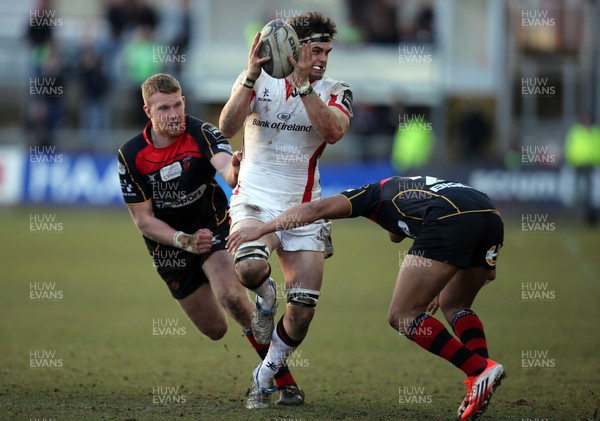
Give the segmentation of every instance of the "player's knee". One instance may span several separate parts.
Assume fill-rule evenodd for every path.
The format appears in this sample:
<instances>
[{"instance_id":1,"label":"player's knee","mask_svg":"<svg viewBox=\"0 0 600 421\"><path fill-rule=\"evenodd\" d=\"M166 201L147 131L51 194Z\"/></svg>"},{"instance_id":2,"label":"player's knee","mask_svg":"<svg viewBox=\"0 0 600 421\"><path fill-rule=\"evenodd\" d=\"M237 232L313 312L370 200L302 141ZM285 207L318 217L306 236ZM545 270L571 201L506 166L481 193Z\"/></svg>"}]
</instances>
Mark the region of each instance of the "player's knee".
<instances>
[{"instance_id":1,"label":"player's knee","mask_svg":"<svg viewBox=\"0 0 600 421\"><path fill-rule=\"evenodd\" d=\"M390 327L402 334L404 334L402 327L407 324L406 323L406 317L403 317L401 312L393 311L390 310L387 317L388 325L389 323Z\"/></svg>"},{"instance_id":2,"label":"player's knee","mask_svg":"<svg viewBox=\"0 0 600 421\"><path fill-rule=\"evenodd\" d=\"M399 318L397 317L395 312L390 311L389 313L388 311L387 319L388 323L394 330L398 330L399 328Z\"/></svg>"},{"instance_id":3,"label":"player's knee","mask_svg":"<svg viewBox=\"0 0 600 421\"><path fill-rule=\"evenodd\" d=\"M242 284L248 288L256 288L268 275L270 271L270 267L267 261L251 260L236 263L236 273Z\"/></svg>"},{"instance_id":4,"label":"player's knee","mask_svg":"<svg viewBox=\"0 0 600 421\"><path fill-rule=\"evenodd\" d=\"M263 281L270 271L268 260L270 252L269 248L264 244L260 242L249 242L241 246L234 254L235 270L243 285L249 288L253 288Z\"/></svg>"},{"instance_id":5,"label":"player's knee","mask_svg":"<svg viewBox=\"0 0 600 421\"><path fill-rule=\"evenodd\" d=\"M419 312L413 311L408 311L401 309L390 309L388 313L387 319L388 323L393 329L401 334L401 335L406 336L409 334L411 327L414 323L415 318L419 316Z\"/></svg>"},{"instance_id":6,"label":"player's knee","mask_svg":"<svg viewBox=\"0 0 600 421\"><path fill-rule=\"evenodd\" d=\"M214 341L218 341L224 337L227 331L227 323L216 323L212 325L201 329L201 333L208 337L210 339Z\"/></svg>"}]
</instances>

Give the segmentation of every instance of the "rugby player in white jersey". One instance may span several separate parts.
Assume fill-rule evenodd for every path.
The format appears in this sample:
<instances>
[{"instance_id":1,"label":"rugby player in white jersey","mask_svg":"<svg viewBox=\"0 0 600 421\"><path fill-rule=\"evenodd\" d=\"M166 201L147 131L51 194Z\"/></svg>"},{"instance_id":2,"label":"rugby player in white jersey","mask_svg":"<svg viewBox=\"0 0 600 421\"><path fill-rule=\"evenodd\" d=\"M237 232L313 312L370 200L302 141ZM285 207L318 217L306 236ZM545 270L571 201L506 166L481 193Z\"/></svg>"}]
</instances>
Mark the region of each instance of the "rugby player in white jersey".
<instances>
[{"instance_id":1,"label":"rugby player in white jersey","mask_svg":"<svg viewBox=\"0 0 600 421\"><path fill-rule=\"evenodd\" d=\"M248 66L235 82L231 96L221 112L219 126L225 137L230 138L244 127L243 156L238 181L230 201L231 233L241 228L263 224L294 205L319 200L321 196L318 160L326 145L338 142L348 130L352 116L352 93L348 85L325 75L336 27L331 19L317 12L308 12L287 21L296 30L301 45L298 62L289 57L295 71L285 79L274 79L261 70L261 65L270 58L259 58L259 33L255 38L248 57ZM278 389L273 383L274 375L305 338L319 298L323 275L324 259L332 254L329 221L320 220L312 224L283 232L272 233L241 245L234 255L237 273L243 285L256 293L256 307L252 319L252 327L257 341L271 344L266 357L254 371L246 405L250 410L269 407L271 394ZM273 249L277 251L285 282L286 310L275 326L274 317L277 310L277 295L268 259ZM304 392L295 385L282 391L278 404L301 405L304 401Z\"/></svg>"}]
</instances>

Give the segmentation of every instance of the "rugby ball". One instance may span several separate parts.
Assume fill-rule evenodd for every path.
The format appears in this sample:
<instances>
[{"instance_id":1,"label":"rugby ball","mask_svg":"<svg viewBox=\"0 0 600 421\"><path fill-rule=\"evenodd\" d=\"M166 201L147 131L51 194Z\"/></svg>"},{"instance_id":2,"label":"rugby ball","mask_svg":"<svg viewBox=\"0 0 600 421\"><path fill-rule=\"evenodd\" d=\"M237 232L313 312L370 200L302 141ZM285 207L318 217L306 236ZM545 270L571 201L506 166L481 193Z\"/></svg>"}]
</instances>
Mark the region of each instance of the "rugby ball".
<instances>
[{"instance_id":1,"label":"rugby ball","mask_svg":"<svg viewBox=\"0 0 600 421\"><path fill-rule=\"evenodd\" d=\"M262 64L262 66L266 73L275 78L284 78L290 75L293 71L293 67L287 56L292 56L297 62L300 53L298 36L293 28L288 24L281 20L277 19L269 22L265 25L261 31L260 39L262 43L259 53L259 57L270 57L270 60Z\"/></svg>"}]
</instances>

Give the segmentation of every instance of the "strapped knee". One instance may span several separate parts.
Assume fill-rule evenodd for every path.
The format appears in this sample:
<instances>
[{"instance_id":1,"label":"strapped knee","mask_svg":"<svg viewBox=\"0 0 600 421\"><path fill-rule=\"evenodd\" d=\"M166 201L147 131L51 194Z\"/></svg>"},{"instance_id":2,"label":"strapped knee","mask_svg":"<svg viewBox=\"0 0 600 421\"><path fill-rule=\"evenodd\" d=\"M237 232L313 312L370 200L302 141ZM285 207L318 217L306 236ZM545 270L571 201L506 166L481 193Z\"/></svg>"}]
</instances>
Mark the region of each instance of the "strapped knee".
<instances>
[{"instance_id":1,"label":"strapped knee","mask_svg":"<svg viewBox=\"0 0 600 421\"><path fill-rule=\"evenodd\" d=\"M252 241L244 244L238 248L234 255L234 261L236 265L240 262L246 260L262 260L267 261L270 255L270 251L267 245L263 243L256 241Z\"/></svg>"},{"instance_id":2,"label":"strapped knee","mask_svg":"<svg viewBox=\"0 0 600 421\"><path fill-rule=\"evenodd\" d=\"M317 305L320 295L320 291L313 290L300 288L292 288L287 291L287 303L290 305L302 307L313 308Z\"/></svg>"}]
</instances>

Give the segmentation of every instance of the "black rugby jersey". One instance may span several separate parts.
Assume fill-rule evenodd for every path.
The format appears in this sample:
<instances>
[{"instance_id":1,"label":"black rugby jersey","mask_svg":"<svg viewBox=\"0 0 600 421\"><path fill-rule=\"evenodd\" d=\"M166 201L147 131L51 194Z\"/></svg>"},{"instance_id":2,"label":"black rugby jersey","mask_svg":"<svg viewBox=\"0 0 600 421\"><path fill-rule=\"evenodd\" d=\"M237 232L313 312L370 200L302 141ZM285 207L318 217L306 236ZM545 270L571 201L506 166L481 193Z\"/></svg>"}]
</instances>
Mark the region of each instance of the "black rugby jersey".
<instances>
[{"instance_id":1,"label":"black rugby jersey","mask_svg":"<svg viewBox=\"0 0 600 421\"><path fill-rule=\"evenodd\" d=\"M357 189L350 189L340 193L348 199L352 207L350 218L361 216L369 218L388 231L399 235L416 238L423 226L423 221L441 219L474 212L491 212L499 214L487 195L471 187L458 182L442 180L428 176L406 177L395 176L378 182L369 184Z\"/></svg>"},{"instance_id":2,"label":"black rugby jersey","mask_svg":"<svg viewBox=\"0 0 600 421\"><path fill-rule=\"evenodd\" d=\"M217 152L233 153L228 141L215 126L186 114L186 129L172 144L164 148L154 148L151 139L151 121L143 131L125 143L118 152L120 184L125 203L131 205L152 201L154 215L174 228L191 234L201 228L211 228L220 224L228 217L228 208L226 195L215 179L216 170L209 161ZM146 238L149 246L157 244Z\"/></svg>"}]
</instances>

